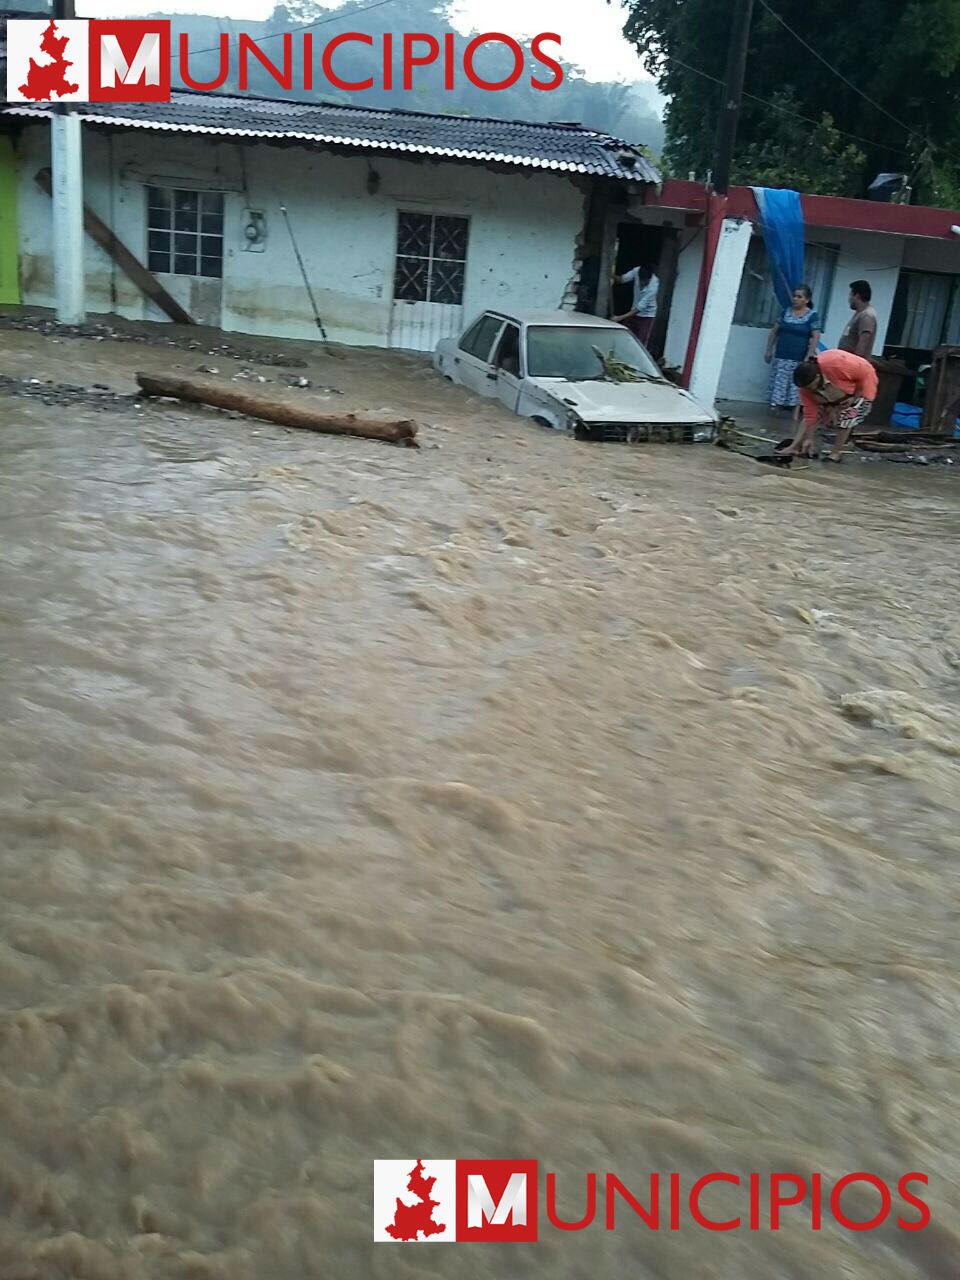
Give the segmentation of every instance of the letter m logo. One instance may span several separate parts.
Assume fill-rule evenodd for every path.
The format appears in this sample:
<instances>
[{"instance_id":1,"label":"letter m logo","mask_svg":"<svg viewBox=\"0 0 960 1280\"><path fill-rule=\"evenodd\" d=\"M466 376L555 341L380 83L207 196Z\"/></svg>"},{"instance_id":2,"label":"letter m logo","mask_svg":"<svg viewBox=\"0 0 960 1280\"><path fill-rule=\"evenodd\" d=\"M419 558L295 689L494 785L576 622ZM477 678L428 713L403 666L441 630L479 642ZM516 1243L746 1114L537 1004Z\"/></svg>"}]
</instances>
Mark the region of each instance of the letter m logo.
<instances>
[{"instance_id":1,"label":"letter m logo","mask_svg":"<svg viewBox=\"0 0 960 1280\"><path fill-rule=\"evenodd\" d=\"M481 1160L457 1160L456 1165L457 1203L457 1241L525 1242L537 1240L537 1161Z\"/></svg>"},{"instance_id":2,"label":"letter m logo","mask_svg":"<svg viewBox=\"0 0 960 1280\"><path fill-rule=\"evenodd\" d=\"M93 20L90 24L90 101L169 102L171 89L170 20Z\"/></svg>"}]
</instances>

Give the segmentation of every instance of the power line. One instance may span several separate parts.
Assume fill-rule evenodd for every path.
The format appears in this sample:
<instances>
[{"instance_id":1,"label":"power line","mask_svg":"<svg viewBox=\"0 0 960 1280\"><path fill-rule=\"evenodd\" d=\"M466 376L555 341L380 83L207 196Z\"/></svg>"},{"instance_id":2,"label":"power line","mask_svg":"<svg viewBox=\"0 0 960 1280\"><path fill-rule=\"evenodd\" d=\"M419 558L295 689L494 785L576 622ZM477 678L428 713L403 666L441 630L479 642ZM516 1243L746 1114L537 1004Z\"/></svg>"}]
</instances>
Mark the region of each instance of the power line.
<instances>
[{"instance_id":1,"label":"power line","mask_svg":"<svg viewBox=\"0 0 960 1280\"><path fill-rule=\"evenodd\" d=\"M745 91L743 96L768 108L819 128L822 122L802 115L791 109ZM910 153L904 149L890 146L886 143L881 143L833 126L837 133L872 147L881 148L907 157ZM688 64L673 56L668 60L694 74L723 86L724 80Z\"/></svg>"},{"instance_id":2,"label":"power line","mask_svg":"<svg viewBox=\"0 0 960 1280\"><path fill-rule=\"evenodd\" d=\"M348 13L339 12L327 17L291 30L271 33L259 38L257 43L261 44L269 40L280 38L285 35L302 33L330 23L357 16L395 2L395 0L375 0L375 2L359 8L354 8ZM198 56L206 53L219 52L220 45L196 50L188 49L189 56ZM179 51L172 53L171 58L179 58Z\"/></svg>"},{"instance_id":3,"label":"power line","mask_svg":"<svg viewBox=\"0 0 960 1280\"><path fill-rule=\"evenodd\" d=\"M909 135L925 143L927 140L904 123L868 95L825 58L783 19L766 0L758 0L763 8L791 35L809 52L859 96L876 110L886 116Z\"/></svg>"}]
</instances>

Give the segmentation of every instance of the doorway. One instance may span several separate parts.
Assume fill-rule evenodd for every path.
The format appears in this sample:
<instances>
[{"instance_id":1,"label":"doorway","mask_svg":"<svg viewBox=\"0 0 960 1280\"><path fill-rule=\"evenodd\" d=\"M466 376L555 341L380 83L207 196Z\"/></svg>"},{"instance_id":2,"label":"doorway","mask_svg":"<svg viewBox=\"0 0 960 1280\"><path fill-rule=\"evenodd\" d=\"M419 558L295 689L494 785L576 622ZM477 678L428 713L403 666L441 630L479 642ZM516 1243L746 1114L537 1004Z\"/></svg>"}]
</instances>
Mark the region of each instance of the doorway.
<instances>
[{"instance_id":1,"label":"doorway","mask_svg":"<svg viewBox=\"0 0 960 1280\"><path fill-rule=\"evenodd\" d=\"M671 226L649 225L636 221L618 223L614 271L618 277L638 265L649 266L659 278L658 312L648 343L649 352L657 361L662 358L676 271L677 230ZM611 293L611 315L620 315L630 310L633 299L633 285L614 284Z\"/></svg>"},{"instance_id":2,"label":"doorway","mask_svg":"<svg viewBox=\"0 0 960 1280\"><path fill-rule=\"evenodd\" d=\"M399 209L398 214L394 288L389 343L394 348L432 352L440 339L459 335L463 326L463 304L469 231L469 218Z\"/></svg>"}]
</instances>

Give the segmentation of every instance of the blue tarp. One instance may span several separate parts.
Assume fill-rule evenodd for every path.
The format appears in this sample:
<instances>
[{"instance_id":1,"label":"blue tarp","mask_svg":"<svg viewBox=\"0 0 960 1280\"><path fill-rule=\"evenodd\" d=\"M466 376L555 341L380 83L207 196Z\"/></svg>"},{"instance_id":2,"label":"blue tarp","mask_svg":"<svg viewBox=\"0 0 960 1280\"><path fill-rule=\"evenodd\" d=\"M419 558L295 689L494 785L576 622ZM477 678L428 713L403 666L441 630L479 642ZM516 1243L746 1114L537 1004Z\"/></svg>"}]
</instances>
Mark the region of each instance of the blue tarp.
<instances>
[{"instance_id":1,"label":"blue tarp","mask_svg":"<svg viewBox=\"0 0 960 1280\"><path fill-rule=\"evenodd\" d=\"M896 402L889 425L907 429L919 430L922 426L923 408L902 402ZM958 417L955 432L955 438L960 439L960 419Z\"/></svg>"},{"instance_id":2,"label":"blue tarp","mask_svg":"<svg viewBox=\"0 0 960 1280\"><path fill-rule=\"evenodd\" d=\"M923 409L906 403L896 402L889 425L909 429L920 429L922 423Z\"/></svg>"},{"instance_id":3,"label":"blue tarp","mask_svg":"<svg viewBox=\"0 0 960 1280\"><path fill-rule=\"evenodd\" d=\"M797 191L752 187L760 216L760 224L771 268L774 288L779 302L784 309L791 304L793 289L804 281L804 216L800 197Z\"/></svg>"}]
</instances>

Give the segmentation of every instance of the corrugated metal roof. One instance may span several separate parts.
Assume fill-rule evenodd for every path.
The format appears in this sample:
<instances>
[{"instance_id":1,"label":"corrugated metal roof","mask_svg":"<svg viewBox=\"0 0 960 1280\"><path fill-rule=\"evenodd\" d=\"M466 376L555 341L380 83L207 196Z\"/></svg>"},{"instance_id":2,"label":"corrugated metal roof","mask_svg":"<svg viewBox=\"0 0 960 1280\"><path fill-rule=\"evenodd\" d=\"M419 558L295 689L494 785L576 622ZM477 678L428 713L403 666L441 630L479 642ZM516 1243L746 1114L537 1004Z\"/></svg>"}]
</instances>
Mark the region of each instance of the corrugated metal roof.
<instances>
[{"instance_id":1,"label":"corrugated metal roof","mask_svg":"<svg viewBox=\"0 0 960 1280\"><path fill-rule=\"evenodd\" d=\"M661 177L640 147L578 125L532 123L328 104L199 93L172 93L170 103L90 103L79 105L77 114L91 122L124 127L188 132L235 137L290 139L324 146L425 155L583 174L644 183L659 183ZM46 104L8 106L8 115L44 116L50 114Z\"/></svg>"}]
</instances>

